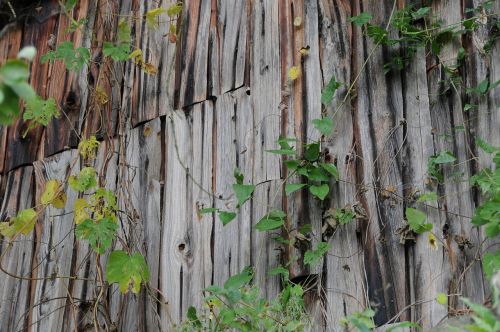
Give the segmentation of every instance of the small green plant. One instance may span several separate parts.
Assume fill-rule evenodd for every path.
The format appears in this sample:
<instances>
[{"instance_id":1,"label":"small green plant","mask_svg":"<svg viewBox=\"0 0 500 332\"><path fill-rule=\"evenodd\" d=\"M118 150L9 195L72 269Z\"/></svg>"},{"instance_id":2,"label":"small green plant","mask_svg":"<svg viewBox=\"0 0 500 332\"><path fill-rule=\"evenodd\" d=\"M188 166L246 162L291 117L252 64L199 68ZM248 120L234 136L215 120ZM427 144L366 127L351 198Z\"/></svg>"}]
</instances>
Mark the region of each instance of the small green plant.
<instances>
[{"instance_id":1,"label":"small green plant","mask_svg":"<svg viewBox=\"0 0 500 332\"><path fill-rule=\"evenodd\" d=\"M293 284L286 280L284 288L273 301L269 301L260 297L260 290L255 286L250 285L253 275L252 269L248 267L241 272L229 278L222 287L218 286L210 286L204 290L209 295L204 298L203 307L200 313L193 307L188 308L187 318L177 327L177 331L187 332L200 331L206 331L217 332L238 330L239 331L273 331L277 332L286 331L303 331L310 326L309 317L305 311L303 296L304 291L300 285Z\"/></svg>"}]
</instances>

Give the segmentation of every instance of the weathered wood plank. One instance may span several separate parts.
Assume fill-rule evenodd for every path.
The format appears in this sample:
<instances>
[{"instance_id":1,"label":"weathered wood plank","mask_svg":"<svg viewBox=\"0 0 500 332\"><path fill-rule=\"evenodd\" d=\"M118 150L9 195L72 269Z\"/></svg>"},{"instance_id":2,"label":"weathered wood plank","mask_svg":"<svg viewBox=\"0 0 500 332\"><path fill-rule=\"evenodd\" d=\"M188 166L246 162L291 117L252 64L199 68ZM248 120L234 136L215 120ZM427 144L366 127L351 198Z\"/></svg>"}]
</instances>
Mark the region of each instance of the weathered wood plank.
<instances>
[{"instance_id":1,"label":"weathered wood plank","mask_svg":"<svg viewBox=\"0 0 500 332\"><path fill-rule=\"evenodd\" d=\"M176 91L175 108L183 108L194 103L201 102L213 96L217 96L242 86L245 81L246 69L248 65L247 38L248 13L251 2L247 0L234 1L230 0L213 1L209 0L189 0L184 3L182 18L180 38L178 45L175 92Z\"/></svg>"},{"instance_id":2,"label":"weathered wood plank","mask_svg":"<svg viewBox=\"0 0 500 332\"><path fill-rule=\"evenodd\" d=\"M355 133L361 162L358 182L367 189L360 196L360 201L368 216L367 225L363 223L366 271L369 297L373 308L377 310L374 322L381 324L395 315L408 304L408 295L406 291L405 279L400 272L405 270L405 256L395 232L404 218L402 205L390 198L381 197L381 189L391 188L397 195L402 196L401 166L398 158L395 158L400 151L403 140L403 129L400 122L403 118L401 88L401 80L396 76L385 76L381 74L381 69L394 50L379 46L368 60L369 55L376 46L373 41L357 38L353 51L359 54L353 69L358 74L362 68L362 63L367 59L367 65L356 87L357 91L363 91L356 99L356 112L353 120L356 124ZM362 1L352 13L369 12L373 14L375 24L386 24L393 9L393 4L389 2L377 3ZM359 29L358 36L362 36Z\"/></svg>"},{"instance_id":3,"label":"weathered wood plank","mask_svg":"<svg viewBox=\"0 0 500 332\"><path fill-rule=\"evenodd\" d=\"M0 263L3 269L12 275L3 274L0 280L0 323L0 329L4 331L15 331L27 329L31 303L30 300L30 281L29 279L32 275L32 260L34 248L34 238L33 233L26 236L20 234L11 244L8 239L2 238L0 244L0 248L1 258ZM5 178L6 186L2 201L0 212L0 220L4 221L11 217L15 216L20 209L30 208L34 205L33 168L30 166L17 169L8 173Z\"/></svg>"},{"instance_id":4,"label":"weathered wood plank","mask_svg":"<svg viewBox=\"0 0 500 332\"><path fill-rule=\"evenodd\" d=\"M57 209L52 206L47 207L40 221L36 226L36 235L37 242L33 262L33 276L40 279L33 283L31 322L33 331L59 331L63 330L66 306L75 306L67 298L70 291L70 279L74 242L74 225L72 212L75 200L77 196L75 192L65 187L67 194L67 201L65 209ZM37 203L44 190L44 185L47 180L56 179L63 181L72 171L72 166L78 167L78 154L76 150L69 150L52 157L34 162L36 185Z\"/></svg>"},{"instance_id":5,"label":"weathered wood plank","mask_svg":"<svg viewBox=\"0 0 500 332\"><path fill-rule=\"evenodd\" d=\"M189 306L201 307L202 289L212 284L213 269L211 247L213 219L210 215L200 215L198 209L211 206L212 178L212 157L214 152L212 147L213 113L213 104L209 101L197 105L186 111L176 111L167 116L164 205L161 245L160 276L159 284L167 304L162 309L162 326L168 330L172 324L181 321L185 316Z\"/></svg>"}]
</instances>

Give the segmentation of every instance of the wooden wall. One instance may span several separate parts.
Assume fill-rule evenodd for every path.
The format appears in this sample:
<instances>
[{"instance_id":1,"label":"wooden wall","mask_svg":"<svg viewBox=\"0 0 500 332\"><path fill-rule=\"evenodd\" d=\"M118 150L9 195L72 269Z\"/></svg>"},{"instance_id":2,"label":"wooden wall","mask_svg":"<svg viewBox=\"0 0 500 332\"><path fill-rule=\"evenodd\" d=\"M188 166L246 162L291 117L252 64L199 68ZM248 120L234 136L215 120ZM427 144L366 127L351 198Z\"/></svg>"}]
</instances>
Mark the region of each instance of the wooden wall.
<instances>
[{"instance_id":1,"label":"wooden wall","mask_svg":"<svg viewBox=\"0 0 500 332\"><path fill-rule=\"evenodd\" d=\"M174 0L153 1L127 0L80 0L73 13L74 19L87 18L90 29L66 34L69 20L54 1L43 1L36 15L4 34L0 41L0 63L26 45L35 45L39 53L32 65L31 83L42 97L55 97L64 114L47 127L34 130L22 138L25 125L21 120L9 127L0 127L0 215L3 220L19 209L38 204L46 179L63 179L81 166L76 149L80 137L96 134L102 141L95 164L102 184L115 190L119 198L122 235L147 258L152 280L139 295L120 295L114 285L106 291L103 309L111 314L96 313L100 326L123 331L168 331L185 316L188 306L201 304L202 289L212 284L220 284L249 264L256 268L256 281L269 299L280 291L279 277L269 277L266 272L294 253L282 252L267 234L256 232L252 226L264 215L268 204L288 211L290 224L311 223L319 238L324 210L356 203L366 210L367 218L340 229L330 241L333 247L316 270L293 265L289 271L294 280L310 279L316 282L306 296L318 332L339 330L339 319L370 304L376 311L377 325L396 319L418 321L425 327L433 326L462 305L452 296L449 310L434 300L438 292L463 295L481 302L487 298L488 288L478 259L486 248L484 235L469 223L479 197L466 181L452 181L449 169L444 169L448 180L437 190L442 199L426 211L439 237L439 250L432 250L425 235L403 245L395 231L404 224L404 212L413 191L437 191L427 183L427 158L447 148L458 158L459 170L466 178L489 161L474 145L475 136L500 147L500 94L493 89L489 95L471 100L464 92L440 94L444 72L424 50L419 51L404 71L382 74L382 65L401 50L376 46L347 20L365 10L373 14L375 23L386 23L394 6L391 0L185 0L176 45L168 42L166 21L155 31L141 21L131 19L133 43L159 71L155 76L146 74L133 64L117 65L102 60L101 41L113 39L119 15L139 16L159 6L168 7ZM0 276L0 331L64 331L93 329L94 301L98 292L96 264L88 246L75 239L71 206L76 196L70 193L65 211L49 209L38 221L34 233L18 239L9 249L6 239L0 243L3 269L9 273ZM311 122L323 113L332 115L347 91L343 86L331 106L321 106L320 93L333 74L341 82L352 82L360 73L354 93L335 116L335 133L323 141L323 152L336 162L342 181L332 185L330 198L323 203L300 191L290 197L275 194L285 173L278 156L264 152L275 147L279 134L305 139L318 138ZM469 88L488 77L492 83L500 79L500 49L497 42L489 58L476 51L487 40L491 26L485 25L472 35L444 47L443 59L453 59L461 46L470 54L460 74ZM246 204L233 222L224 227L217 217L198 214L198 208L235 206L231 199L234 168L239 166L247 180L259 185L251 202ZM91 47L93 63L79 73L68 73L62 63L41 64L39 56L50 49L52 41L72 40L78 46ZM432 12L450 24L463 19L465 7L478 6L478 0L431 0ZM99 104L91 92L99 85L111 98L106 104ZM288 81L287 72L292 65L301 67L301 76L294 82ZM463 113L464 103L479 105L475 111ZM473 244L472 248L458 246L462 235ZM310 53L303 58L298 50L309 45ZM302 16L302 26L294 27L293 20ZM402 8L406 0L398 0L395 5Z\"/></svg>"}]
</instances>

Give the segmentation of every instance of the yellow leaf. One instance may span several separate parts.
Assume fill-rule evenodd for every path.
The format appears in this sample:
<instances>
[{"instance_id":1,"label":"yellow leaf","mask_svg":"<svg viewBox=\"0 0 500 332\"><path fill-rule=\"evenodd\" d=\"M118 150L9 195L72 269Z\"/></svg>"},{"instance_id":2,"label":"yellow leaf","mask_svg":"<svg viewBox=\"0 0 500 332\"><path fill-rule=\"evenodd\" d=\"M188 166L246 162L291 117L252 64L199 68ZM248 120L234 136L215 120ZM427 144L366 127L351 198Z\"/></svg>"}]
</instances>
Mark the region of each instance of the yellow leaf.
<instances>
[{"instance_id":1,"label":"yellow leaf","mask_svg":"<svg viewBox=\"0 0 500 332\"><path fill-rule=\"evenodd\" d=\"M80 198L75 201L74 212L74 220L75 224L79 224L85 220L90 218L90 216L86 209L89 205L85 199Z\"/></svg>"},{"instance_id":2,"label":"yellow leaf","mask_svg":"<svg viewBox=\"0 0 500 332\"><path fill-rule=\"evenodd\" d=\"M428 234L428 242L432 250L438 250L438 245L437 240L434 234L430 232Z\"/></svg>"},{"instance_id":3,"label":"yellow leaf","mask_svg":"<svg viewBox=\"0 0 500 332\"><path fill-rule=\"evenodd\" d=\"M447 304L447 300L448 298L446 294L442 293L438 293L436 299L437 302L441 305L445 305Z\"/></svg>"},{"instance_id":4,"label":"yellow leaf","mask_svg":"<svg viewBox=\"0 0 500 332\"><path fill-rule=\"evenodd\" d=\"M132 59L135 64L142 64L144 61L142 54L142 50L140 49L136 49L130 53L129 58L130 59Z\"/></svg>"},{"instance_id":5,"label":"yellow leaf","mask_svg":"<svg viewBox=\"0 0 500 332\"><path fill-rule=\"evenodd\" d=\"M99 143L94 135L93 135L86 139L85 139L80 142L78 146L78 150L81 156L85 159L95 159L96 155L96 150L100 143Z\"/></svg>"},{"instance_id":6,"label":"yellow leaf","mask_svg":"<svg viewBox=\"0 0 500 332\"><path fill-rule=\"evenodd\" d=\"M145 16L146 16L146 21L148 26L155 28L158 28L159 26L158 18L162 13L166 12L166 9L161 7L159 8L153 9L147 12Z\"/></svg>"},{"instance_id":7,"label":"yellow leaf","mask_svg":"<svg viewBox=\"0 0 500 332\"><path fill-rule=\"evenodd\" d=\"M300 27L302 23L302 18L300 16L296 16L298 17L295 17L293 24L296 27Z\"/></svg>"},{"instance_id":8,"label":"yellow leaf","mask_svg":"<svg viewBox=\"0 0 500 332\"><path fill-rule=\"evenodd\" d=\"M174 4L169 7L167 11L167 15L171 18L172 18L179 15L181 13L182 9L182 3L179 2L179 3Z\"/></svg>"},{"instance_id":9,"label":"yellow leaf","mask_svg":"<svg viewBox=\"0 0 500 332\"><path fill-rule=\"evenodd\" d=\"M299 77L300 73L300 68L298 66L294 66L290 68L288 72L289 79L293 81L297 79Z\"/></svg>"},{"instance_id":10,"label":"yellow leaf","mask_svg":"<svg viewBox=\"0 0 500 332\"><path fill-rule=\"evenodd\" d=\"M150 75L155 75L157 72L157 68L153 65L149 63L145 63L142 67L144 71Z\"/></svg>"},{"instance_id":11,"label":"yellow leaf","mask_svg":"<svg viewBox=\"0 0 500 332\"><path fill-rule=\"evenodd\" d=\"M32 231L35 225L36 221L37 214L34 209L25 209L18 212L18 214L14 217L10 218L10 221L5 223L1 223L0 228L0 233L4 236L8 238L12 239L21 234L27 235Z\"/></svg>"},{"instance_id":12,"label":"yellow leaf","mask_svg":"<svg viewBox=\"0 0 500 332\"><path fill-rule=\"evenodd\" d=\"M106 104L109 100L109 98L105 91L99 86L98 86L95 91L96 95L96 99L98 103L102 105Z\"/></svg>"},{"instance_id":13,"label":"yellow leaf","mask_svg":"<svg viewBox=\"0 0 500 332\"><path fill-rule=\"evenodd\" d=\"M64 208L66 201L66 195L59 180L48 180L45 186L45 190L41 197L41 204L46 205L52 204L56 208L60 209Z\"/></svg>"}]
</instances>

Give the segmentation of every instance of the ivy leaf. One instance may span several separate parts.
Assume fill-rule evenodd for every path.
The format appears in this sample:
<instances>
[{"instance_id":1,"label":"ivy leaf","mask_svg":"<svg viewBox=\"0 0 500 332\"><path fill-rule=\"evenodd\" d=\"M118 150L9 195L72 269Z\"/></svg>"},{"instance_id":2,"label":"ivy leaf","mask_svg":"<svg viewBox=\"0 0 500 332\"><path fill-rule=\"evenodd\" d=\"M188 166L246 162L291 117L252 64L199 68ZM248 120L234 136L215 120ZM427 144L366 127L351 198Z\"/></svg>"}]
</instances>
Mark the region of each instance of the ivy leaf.
<instances>
[{"instance_id":1,"label":"ivy leaf","mask_svg":"<svg viewBox=\"0 0 500 332\"><path fill-rule=\"evenodd\" d=\"M408 223L408 224L413 231L418 234L421 234L426 232L432 230L433 226L433 225L429 223L425 223L426 219L426 215L422 212L413 208L406 208L405 213Z\"/></svg>"},{"instance_id":2,"label":"ivy leaf","mask_svg":"<svg viewBox=\"0 0 500 332\"><path fill-rule=\"evenodd\" d=\"M76 227L76 234L80 239L84 239L90 244L94 251L100 254L104 254L107 249L112 246L112 242L116 236L116 232L118 229L118 224L110 219L105 218L98 221L99 222L94 222L93 220L87 219L81 223Z\"/></svg>"},{"instance_id":3,"label":"ivy leaf","mask_svg":"<svg viewBox=\"0 0 500 332\"><path fill-rule=\"evenodd\" d=\"M324 135L326 136L330 135L333 129L333 121L331 118L327 117L323 117L322 119L314 119L312 122L315 128L319 131Z\"/></svg>"},{"instance_id":4,"label":"ivy leaf","mask_svg":"<svg viewBox=\"0 0 500 332\"><path fill-rule=\"evenodd\" d=\"M82 69L84 65L88 64L90 61L90 52L88 48L80 47L75 49L72 42L68 41L60 43L56 50L50 51L46 54L41 57L42 64L48 61L62 60L65 63L67 70L73 70L73 69L78 71Z\"/></svg>"},{"instance_id":5,"label":"ivy leaf","mask_svg":"<svg viewBox=\"0 0 500 332\"><path fill-rule=\"evenodd\" d=\"M286 215L283 211L277 210L272 211L263 217L255 226L255 228L259 231L267 231L277 229L281 227L284 223L284 219Z\"/></svg>"},{"instance_id":6,"label":"ivy leaf","mask_svg":"<svg viewBox=\"0 0 500 332\"><path fill-rule=\"evenodd\" d=\"M233 184L233 190L235 193L238 200L238 207L242 206L251 196L255 189L255 185L254 185Z\"/></svg>"},{"instance_id":7,"label":"ivy leaf","mask_svg":"<svg viewBox=\"0 0 500 332\"><path fill-rule=\"evenodd\" d=\"M187 316L188 319L195 327L200 328L202 327L202 324L198 318L196 308L192 306L188 307Z\"/></svg>"},{"instance_id":8,"label":"ivy leaf","mask_svg":"<svg viewBox=\"0 0 500 332\"><path fill-rule=\"evenodd\" d=\"M339 179L339 174L337 168L334 164L328 163L319 163L320 166L334 177L335 181Z\"/></svg>"},{"instance_id":9,"label":"ivy leaf","mask_svg":"<svg viewBox=\"0 0 500 332\"><path fill-rule=\"evenodd\" d=\"M220 219L223 224L224 227L226 225L230 222L236 217L236 213L227 211L219 211L219 213L218 214Z\"/></svg>"},{"instance_id":10,"label":"ivy leaf","mask_svg":"<svg viewBox=\"0 0 500 332\"><path fill-rule=\"evenodd\" d=\"M285 191L286 195L288 195L298 190L299 190L305 186L307 185L305 184L287 184L285 187Z\"/></svg>"},{"instance_id":11,"label":"ivy leaf","mask_svg":"<svg viewBox=\"0 0 500 332\"><path fill-rule=\"evenodd\" d=\"M322 168L314 166L311 166L306 174L302 174L300 175L305 175L309 180L314 181L326 182L330 180L330 179L328 175ZM300 171L299 174L301 173Z\"/></svg>"},{"instance_id":12,"label":"ivy leaf","mask_svg":"<svg viewBox=\"0 0 500 332\"><path fill-rule=\"evenodd\" d=\"M104 42L103 45L103 55L107 57L111 57L114 61L125 61L129 58L130 44L125 43L118 45L114 45L113 43L109 42Z\"/></svg>"},{"instance_id":13,"label":"ivy leaf","mask_svg":"<svg viewBox=\"0 0 500 332\"><path fill-rule=\"evenodd\" d=\"M456 159L451 152L447 151L442 151L434 160L435 163L437 164L441 164L450 163L456 161Z\"/></svg>"},{"instance_id":14,"label":"ivy leaf","mask_svg":"<svg viewBox=\"0 0 500 332\"><path fill-rule=\"evenodd\" d=\"M241 273L231 276L224 284L224 289L229 290L237 290L247 284L252 280L253 276L253 272L252 268L250 266L246 267L245 267Z\"/></svg>"},{"instance_id":15,"label":"ivy leaf","mask_svg":"<svg viewBox=\"0 0 500 332\"><path fill-rule=\"evenodd\" d=\"M204 209L200 209L199 212L201 214L206 214L216 212L219 210L216 208L202 208Z\"/></svg>"},{"instance_id":16,"label":"ivy leaf","mask_svg":"<svg viewBox=\"0 0 500 332\"><path fill-rule=\"evenodd\" d=\"M78 192L82 192L97 186L96 171L93 167L84 167L80 172L79 176L70 176L68 180L69 186L74 190Z\"/></svg>"},{"instance_id":17,"label":"ivy leaf","mask_svg":"<svg viewBox=\"0 0 500 332\"><path fill-rule=\"evenodd\" d=\"M131 284L132 286L132 292L138 294L140 289L141 283L145 284L149 279L149 271L144 257L138 253L134 253L131 257L126 252L118 250L111 253L106 267L106 278L109 283L118 283L120 291L123 293L127 293Z\"/></svg>"},{"instance_id":18,"label":"ivy leaf","mask_svg":"<svg viewBox=\"0 0 500 332\"><path fill-rule=\"evenodd\" d=\"M41 196L41 204L46 205L52 204L55 208L60 209L64 208L67 198L62 186L61 182L57 180L51 180L46 182L45 186L45 190Z\"/></svg>"},{"instance_id":19,"label":"ivy leaf","mask_svg":"<svg viewBox=\"0 0 500 332\"><path fill-rule=\"evenodd\" d=\"M490 154L495 153L500 151L500 148L495 147L489 144L480 138L476 138L476 144L485 152Z\"/></svg>"},{"instance_id":20,"label":"ivy leaf","mask_svg":"<svg viewBox=\"0 0 500 332\"><path fill-rule=\"evenodd\" d=\"M320 151L320 147L319 143L313 143L307 145L304 153L304 158L310 161L314 161L318 159L319 157Z\"/></svg>"},{"instance_id":21,"label":"ivy leaf","mask_svg":"<svg viewBox=\"0 0 500 332\"><path fill-rule=\"evenodd\" d=\"M26 108L23 114L23 120L27 121L28 120L30 121L29 126L23 134L23 138L29 130L38 126L38 125L47 126L53 118L58 118L60 115L56 102L54 98L50 98L45 100L37 96L31 99L26 102Z\"/></svg>"},{"instance_id":22,"label":"ivy leaf","mask_svg":"<svg viewBox=\"0 0 500 332\"><path fill-rule=\"evenodd\" d=\"M0 233L4 236L8 238L12 239L16 237L20 234L28 235L33 229L36 223L37 214L34 209L30 208L19 211L15 217L10 218L9 223L0 223Z\"/></svg>"},{"instance_id":23,"label":"ivy leaf","mask_svg":"<svg viewBox=\"0 0 500 332\"><path fill-rule=\"evenodd\" d=\"M342 86L342 83L336 81L336 80L335 76L332 76L329 82L322 92L321 97L321 102L326 105L330 104L333 99L335 93L338 88Z\"/></svg>"},{"instance_id":24,"label":"ivy leaf","mask_svg":"<svg viewBox=\"0 0 500 332\"><path fill-rule=\"evenodd\" d=\"M329 192L329 188L328 184L323 184L319 186L313 185L310 186L309 189L311 193L312 194L317 197L321 200L324 200L328 194Z\"/></svg>"},{"instance_id":25,"label":"ivy leaf","mask_svg":"<svg viewBox=\"0 0 500 332\"><path fill-rule=\"evenodd\" d=\"M411 13L412 18L415 20L419 19L425 16L429 13L431 8L429 7L421 7L416 11Z\"/></svg>"},{"instance_id":26,"label":"ivy leaf","mask_svg":"<svg viewBox=\"0 0 500 332\"><path fill-rule=\"evenodd\" d=\"M372 15L366 12L363 12L357 16L351 17L349 20L349 21L358 26L362 26L367 23L373 18Z\"/></svg>"},{"instance_id":27,"label":"ivy leaf","mask_svg":"<svg viewBox=\"0 0 500 332\"><path fill-rule=\"evenodd\" d=\"M329 243L325 242L320 242L315 250L307 250L304 255L304 264L311 265L316 265L326 253L330 250L331 246Z\"/></svg>"},{"instance_id":28,"label":"ivy leaf","mask_svg":"<svg viewBox=\"0 0 500 332\"><path fill-rule=\"evenodd\" d=\"M280 266L270 270L268 273L270 276L283 275L284 279L287 280L289 279L289 270L281 266Z\"/></svg>"}]
</instances>

